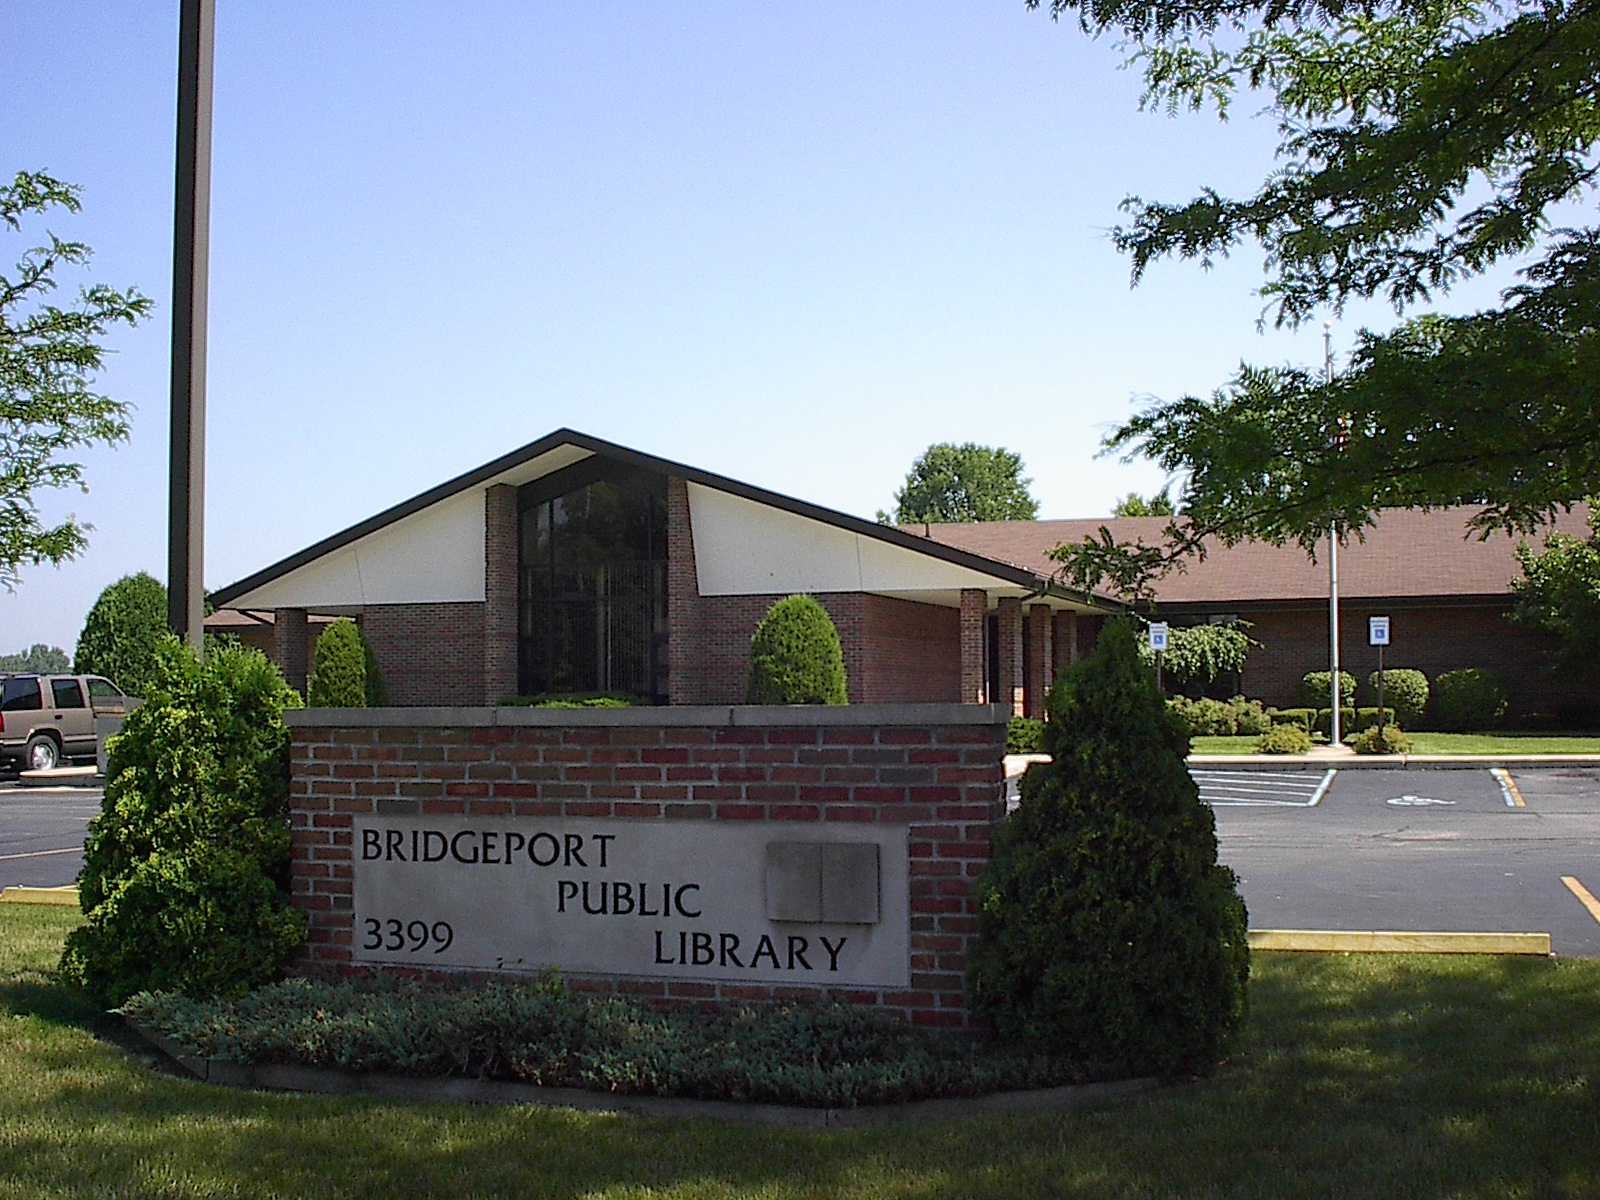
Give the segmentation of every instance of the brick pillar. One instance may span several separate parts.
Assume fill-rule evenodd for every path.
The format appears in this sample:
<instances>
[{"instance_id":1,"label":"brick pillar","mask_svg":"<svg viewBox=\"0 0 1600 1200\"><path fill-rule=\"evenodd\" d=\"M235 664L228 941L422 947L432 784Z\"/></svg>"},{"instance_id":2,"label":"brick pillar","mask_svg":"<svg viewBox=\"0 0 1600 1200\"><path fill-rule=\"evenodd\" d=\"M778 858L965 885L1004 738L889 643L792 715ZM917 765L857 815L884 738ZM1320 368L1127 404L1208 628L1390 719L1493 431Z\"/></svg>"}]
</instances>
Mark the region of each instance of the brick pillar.
<instances>
[{"instance_id":1,"label":"brick pillar","mask_svg":"<svg viewBox=\"0 0 1600 1200\"><path fill-rule=\"evenodd\" d=\"M963 588L960 593L960 691L959 702L965 704L981 704L987 702L987 662L985 650L985 638L987 619L987 595L984 590Z\"/></svg>"},{"instance_id":2,"label":"brick pillar","mask_svg":"<svg viewBox=\"0 0 1600 1200\"><path fill-rule=\"evenodd\" d=\"M1054 675L1060 675L1078 660L1077 616L1068 610L1054 614L1052 642Z\"/></svg>"},{"instance_id":3,"label":"brick pillar","mask_svg":"<svg viewBox=\"0 0 1600 1200\"><path fill-rule=\"evenodd\" d=\"M1052 627L1051 610L1043 602L1030 605L1027 611L1028 636L1026 640L1027 658L1025 665L1025 715L1041 720L1046 714L1046 697L1053 680Z\"/></svg>"},{"instance_id":4,"label":"brick pillar","mask_svg":"<svg viewBox=\"0 0 1600 1200\"><path fill-rule=\"evenodd\" d=\"M1017 598L1003 598L997 604L999 669L998 674L998 694L990 701L1008 705L1014 715L1024 715L1023 626L1021 601Z\"/></svg>"},{"instance_id":5,"label":"brick pillar","mask_svg":"<svg viewBox=\"0 0 1600 1200\"><path fill-rule=\"evenodd\" d=\"M309 670L309 642L307 610L299 608L279 608L274 612L274 647L273 656L289 685L305 696Z\"/></svg>"},{"instance_id":6,"label":"brick pillar","mask_svg":"<svg viewBox=\"0 0 1600 1200\"><path fill-rule=\"evenodd\" d=\"M703 656L700 605L690 509L686 482L680 478L669 478L667 488L667 542L668 558L667 639L669 704L690 705L700 703L703 695L702 665Z\"/></svg>"},{"instance_id":7,"label":"brick pillar","mask_svg":"<svg viewBox=\"0 0 1600 1200\"><path fill-rule=\"evenodd\" d=\"M515 696L518 690L518 520L517 487L498 483L485 490L485 598L483 644L483 704L496 705Z\"/></svg>"}]
</instances>

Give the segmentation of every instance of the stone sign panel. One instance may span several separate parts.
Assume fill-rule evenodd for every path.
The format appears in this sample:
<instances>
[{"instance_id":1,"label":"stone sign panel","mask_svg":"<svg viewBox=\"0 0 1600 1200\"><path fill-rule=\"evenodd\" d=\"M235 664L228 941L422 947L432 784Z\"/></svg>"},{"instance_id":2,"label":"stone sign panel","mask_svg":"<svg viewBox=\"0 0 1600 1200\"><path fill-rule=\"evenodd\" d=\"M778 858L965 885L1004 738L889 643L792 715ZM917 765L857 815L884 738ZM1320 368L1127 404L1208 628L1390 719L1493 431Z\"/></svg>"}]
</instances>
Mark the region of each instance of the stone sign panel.
<instances>
[{"instance_id":1,"label":"stone sign panel","mask_svg":"<svg viewBox=\"0 0 1600 1200\"><path fill-rule=\"evenodd\" d=\"M910 983L909 840L905 824L840 825L753 822L372 815L355 818L351 842L354 918L352 953L355 962L494 971L536 971L549 964L570 972L701 980L904 988Z\"/></svg>"}]
</instances>

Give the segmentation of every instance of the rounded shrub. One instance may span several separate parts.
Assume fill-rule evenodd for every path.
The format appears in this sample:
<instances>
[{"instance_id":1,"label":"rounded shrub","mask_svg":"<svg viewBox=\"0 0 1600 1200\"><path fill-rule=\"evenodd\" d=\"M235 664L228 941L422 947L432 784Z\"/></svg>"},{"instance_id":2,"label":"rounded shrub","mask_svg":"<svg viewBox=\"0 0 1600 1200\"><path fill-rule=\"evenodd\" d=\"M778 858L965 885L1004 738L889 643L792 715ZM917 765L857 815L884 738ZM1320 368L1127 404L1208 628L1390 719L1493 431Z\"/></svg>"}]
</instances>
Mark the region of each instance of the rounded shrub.
<instances>
[{"instance_id":1,"label":"rounded shrub","mask_svg":"<svg viewBox=\"0 0 1600 1200\"><path fill-rule=\"evenodd\" d=\"M101 812L90 824L78 889L86 923L68 935L62 973L105 1005L114 1005L140 990L181 991L194 996L236 995L276 975L305 934L304 917L289 904L288 735L281 713L301 700L262 653L229 642L210 647L203 665L190 648L169 635L158 647L144 706L130 713L121 733L109 741L108 783Z\"/></svg>"},{"instance_id":2,"label":"rounded shrub","mask_svg":"<svg viewBox=\"0 0 1600 1200\"><path fill-rule=\"evenodd\" d=\"M752 636L746 701L753 704L813 704L842 705L847 703L847 683L839 634L831 618L817 601L806 595L794 595L774 603Z\"/></svg>"},{"instance_id":3,"label":"rounded shrub","mask_svg":"<svg viewBox=\"0 0 1600 1200\"><path fill-rule=\"evenodd\" d=\"M1393 708L1396 720L1403 728L1415 725L1422 716L1430 698L1430 686L1426 676L1421 670L1398 668L1383 671L1383 701L1385 708ZM1379 691L1379 673L1375 671L1368 678L1368 687L1371 700L1376 704Z\"/></svg>"},{"instance_id":4,"label":"rounded shrub","mask_svg":"<svg viewBox=\"0 0 1600 1200\"><path fill-rule=\"evenodd\" d=\"M1409 753L1411 749L1411 742L1398 726L1387 724L1381 727L1374 725L1367 728L1347 739L1349 745L1359 754L1400 754Z\"/></svg>"},{"instance_id":5,"label":"rounded shrub","mask_svg":"<svg viewBox=\"0 0 1600 1200\"><path fill-rule=\"evenodd\" d=\"M1121 619L1106 625L1091 656L1061 677L1051 692L1044 748L1052 760L1033 766L1023 778L1021 805L997 829L993 857L979 883L979 938L969 957L967 989L972 1009L1002 1037L1030 1050L1111 1065L1136 1073L1172 1074L1207 1068L1222 1058L1244 1016L1249 965L1245 912L1233 873L1217 863L1215 823L1184 763L1189 739L1165 705L1140 657L1131 626Z\"/></svg>"},{"instance_id":6,"label":"rounded shrub","mask_svg":"<svg viewBox=\"0 0 1600 1200\"><path fill-rule=\"evenodd\" d=\"M311 707L378 707L387 703L387 690L374 653L359 626L349 618L340 618L326 627L318 638L313 667L307 685L307 700Z\"/></svg>"},{"instance_id":7,"label":"rounded shrub","mask_svg":"<svg viewBox=\"0 0 1600 1200\"><path fill-rule=\"evenodd\" d=\"M1327 671L1313 671L1305 674L1297 688L1297 705L1316 708L1328 708L1331 695L1331 673ZM1358 680L1354 674L1341 670L1340 675L1341 708L1355 707Z\"/></svg>"},{"instance_id":8,"label":"rounded shrub","mask_svg":"<svg viewBox=\"0 0 1600 1200\"><path fill-rule=\"evenodd\" d=\"M1440 674L1435 681L1432 700L1432 724L1445 731L1473 731L1497 728L1504 720L1509 707L1507 691L1504 681L1498 673L1476 668L1466 668Z\"/></svg>"},{"instance_id":9,"label":"rounded shrub","mask_svg":"<svg viewBox=\"0 0 1600 1200\"><path fill-rule=\"evenodd\" d=\"M1274 725L1260 736L1255 747L1256 754L1305 754L1312 748L1311 734L1302 725L1295 723L1283 723Z\"/></svg>"},{"instance_id":10,"label":"rounded shrub","mask_svg":"<svg viewBox=\"0 0 1600 1200\"><path fill-rule=\"evenodd\" d=\"M157 647L168 631L167 594L165 587L149 574L142 572L119 579L104 589L88 613L74 652L75 672L99 675L110 679L130 695L143 696L147 691Z\"/></svg>"}]
</instances>

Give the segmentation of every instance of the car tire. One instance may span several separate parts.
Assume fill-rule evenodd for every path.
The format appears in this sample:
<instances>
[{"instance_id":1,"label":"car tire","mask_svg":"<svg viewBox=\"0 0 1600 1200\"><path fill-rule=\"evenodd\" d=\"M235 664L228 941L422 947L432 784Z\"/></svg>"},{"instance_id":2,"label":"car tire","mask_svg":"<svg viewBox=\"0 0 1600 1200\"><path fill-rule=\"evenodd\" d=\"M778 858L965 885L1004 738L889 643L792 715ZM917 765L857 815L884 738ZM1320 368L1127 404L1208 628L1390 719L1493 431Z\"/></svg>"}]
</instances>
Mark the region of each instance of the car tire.
<instances>
[{"instance_id":1,"label":"car tire","mask_svg":"<svg viewBox=\"0 0 1600 1200\"><path fill-rule=\"evenodd\" d=\"M24 750L23 770L52 770L59 766L62 758L61 749L54 739L46 735L40 734L29 739Z\"/></svg>"}]
</instances>

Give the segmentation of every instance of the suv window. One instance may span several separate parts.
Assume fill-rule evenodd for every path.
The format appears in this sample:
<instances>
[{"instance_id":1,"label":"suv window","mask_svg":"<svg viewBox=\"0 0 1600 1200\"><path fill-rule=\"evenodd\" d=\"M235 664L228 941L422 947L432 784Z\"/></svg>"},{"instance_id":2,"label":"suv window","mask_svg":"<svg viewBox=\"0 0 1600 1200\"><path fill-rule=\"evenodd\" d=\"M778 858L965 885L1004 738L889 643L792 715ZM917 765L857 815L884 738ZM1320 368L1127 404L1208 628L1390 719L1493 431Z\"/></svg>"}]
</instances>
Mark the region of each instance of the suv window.
<instances>
[{"instance_id":1,"label":"suv window","mask_svg":"<svg viewBox=\"0 0 1600 1200\"><path fill-rule=\"evenodd\" d=\"M42 710L42 699L37 677L8 677L0 691L0 711L17 711Z\"/></svg>"},{"instance_id":2,"label":"suv window","mask_svg":"<svg viewBox=\"0 0 1600 1200\"><path fill-rule=\"evenodd\" d=\"M97 677L89 677L87 682L91 699L123 700L126 696L119 688L108 680Z\"/></svg>"},{"instance_id":3,"label":"suv window","mask_svg":"<svg viewBox=\"0 0 1600 1200\"><path fill-rule=\"evenodd\" d=\"M54 707L58 709L73 709L86 707L82 690L77 680L70 678L59 678L50 680L54 702Z\"/></svg>"}]
</instances>

